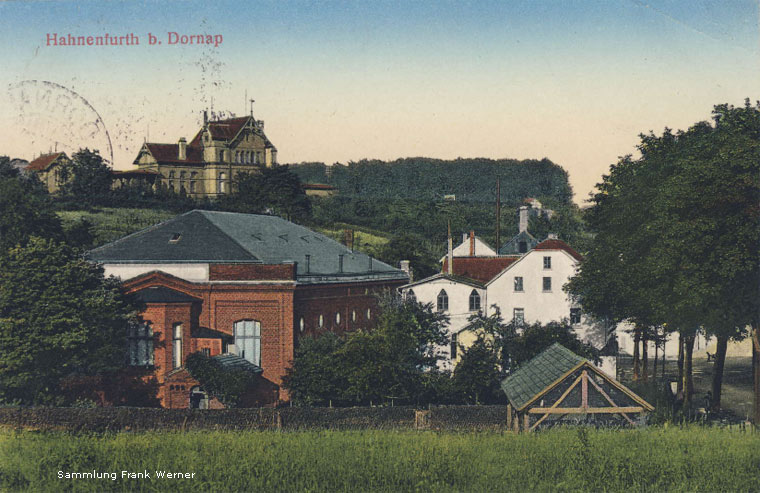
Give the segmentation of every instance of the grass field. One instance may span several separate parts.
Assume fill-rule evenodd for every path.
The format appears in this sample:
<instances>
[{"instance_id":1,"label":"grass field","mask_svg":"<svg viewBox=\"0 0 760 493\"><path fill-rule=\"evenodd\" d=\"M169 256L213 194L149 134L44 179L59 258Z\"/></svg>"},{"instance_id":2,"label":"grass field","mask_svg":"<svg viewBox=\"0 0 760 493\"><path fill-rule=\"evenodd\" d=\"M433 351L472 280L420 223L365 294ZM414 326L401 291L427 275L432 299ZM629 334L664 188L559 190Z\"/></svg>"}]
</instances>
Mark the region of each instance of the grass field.
<instances>
[{"instance_id":1,"label":"grass field","mask_svg":"<svg viewBox=\"0 0 760 493\"><path fill-rule=\"evenodd\" d=\"M94 245L99 246L117 239L175 216L176 214L169 211L150 209L122 208L100 208L89 211L78 210L74 211L61 211L57 213L66 227L84 218L93 224Z\"/></svg>"},{"instance_id":2,"label":"grass field","mask_svg":"<svg viewBox=\"0 0 760 493\"><path fill-rule=\"evenodd\" d=\"M447 433L400 431L306 432L240 432L128 433L90 436L10 431L0 432L0 484L5 491L437 491L758 491L760 487L760 433L716 428L653 427L639 430L602 430L556 429L528 435L505 433ZM116 473L117 479L58 479L58 473L87 472ZM193 479L157 479L155 470L196 474ZM151 479L121 479L121 471L144 472L150 472Z\"/></svg>"}]
</instances>

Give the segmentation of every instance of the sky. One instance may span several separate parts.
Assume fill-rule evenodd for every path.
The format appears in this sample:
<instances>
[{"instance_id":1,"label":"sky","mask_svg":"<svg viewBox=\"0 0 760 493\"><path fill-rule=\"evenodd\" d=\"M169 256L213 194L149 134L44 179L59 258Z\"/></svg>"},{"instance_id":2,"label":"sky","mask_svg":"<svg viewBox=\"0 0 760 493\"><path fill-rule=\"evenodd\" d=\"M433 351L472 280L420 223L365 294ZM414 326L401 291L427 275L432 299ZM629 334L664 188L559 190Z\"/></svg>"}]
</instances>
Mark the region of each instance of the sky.
<instances>
[{"instance_id":1,"label":"sky","mask_svg":"<svg viewBox=\"0 0 760 493\"><path fill-rule=\"evenodd\" d=\"M566 1L259 1L12 1L0 2L0 154L29 159L52 150L76 151L80 147L98 148L119 169L130 169L143 141L174 143L181 137L192 138L201 126L204 110L225 116L244 116L252 110L277 148L280 163L356 161L363 158L389 160L406 157L550 159L568 171L577 203L582 204L619 156L635 153L639 133L684 128L709 117L714 104L760 100L760 18L757 1L642 0ZM113 46L48 46L49 35L100 36L136 36L140 44ZM222 44L170 44L169 33L222 35ZM158 43L149 45L148 32Z\"/></svg>"}]
</instances>

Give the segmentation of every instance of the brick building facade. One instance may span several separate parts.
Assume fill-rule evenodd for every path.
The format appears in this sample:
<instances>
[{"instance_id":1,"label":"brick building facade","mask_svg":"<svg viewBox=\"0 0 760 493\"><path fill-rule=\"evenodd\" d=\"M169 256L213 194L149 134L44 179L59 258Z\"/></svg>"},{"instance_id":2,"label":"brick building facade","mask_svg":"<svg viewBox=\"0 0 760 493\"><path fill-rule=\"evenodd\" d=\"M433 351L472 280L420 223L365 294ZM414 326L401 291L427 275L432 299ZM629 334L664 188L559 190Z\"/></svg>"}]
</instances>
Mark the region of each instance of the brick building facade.
<instances>
[{"instance_id":1,"label":"brick building facade","mask_svg":"<svg viewBox=\"0 0 760 493\"><path fill-rule=\"evenodd\" d=\"M374 326L377 313L377 295L386 290L393 290L409 281L404 272L348 248L322 235L273 216L193 211L89 252L90 260L103 264L106 273L120 277L126 290L137 295L146 304L141 316L146 325L130 339L130 363L150 367L158 385L158 397L164 407L181 408L191 406L191 394L201 395L201 385L190 376L184 366L187 356L197 350L213 357L234 356L261 370L255 392L244 399L245 405L269 405L288 400L287 392L281 386L286 369L290 366L299 337L330 331L341 332ZM209 408L222 406L211 396L205 396Z\"/></svg>"}]
</instances>

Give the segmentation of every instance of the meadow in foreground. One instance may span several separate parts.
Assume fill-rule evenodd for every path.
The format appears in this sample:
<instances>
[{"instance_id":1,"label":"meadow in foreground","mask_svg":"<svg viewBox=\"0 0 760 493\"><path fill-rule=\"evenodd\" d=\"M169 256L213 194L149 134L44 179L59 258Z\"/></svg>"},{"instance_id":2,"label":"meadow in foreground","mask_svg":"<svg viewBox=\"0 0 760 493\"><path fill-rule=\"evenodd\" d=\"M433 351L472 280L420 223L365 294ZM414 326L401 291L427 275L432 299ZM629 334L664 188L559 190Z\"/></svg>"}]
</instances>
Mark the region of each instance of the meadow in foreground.
<instances>
[{"instance_id":1,"label":"meadow in foreground","mask_svg":"<svg viewBox=\"0 0 760 493\"><path fill-rule=\"evenodd\" d=\"M8 431L0 432L0 484L5 491L415 491L760 491L760 435L756 432L694 427L654 427L641 430L556 429L534 434L379 431L127 433L98 435ZM116 473L117 479L59 479L60 474L94 472ZM193 479L158 479L155 471L195 473ZM148 471L151 479L122 479L120 471L139 472Z\"/></svg>"}]
</instances>

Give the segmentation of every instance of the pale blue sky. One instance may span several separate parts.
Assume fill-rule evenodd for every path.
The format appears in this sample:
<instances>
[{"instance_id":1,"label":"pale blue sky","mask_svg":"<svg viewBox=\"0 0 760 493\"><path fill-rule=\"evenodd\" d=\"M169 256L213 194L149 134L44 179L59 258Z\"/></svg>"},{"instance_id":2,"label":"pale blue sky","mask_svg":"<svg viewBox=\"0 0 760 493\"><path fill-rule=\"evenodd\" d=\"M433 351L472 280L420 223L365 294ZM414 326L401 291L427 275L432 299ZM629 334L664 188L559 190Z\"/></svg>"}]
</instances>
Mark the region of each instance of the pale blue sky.
<instances>
[{"instance_id":1,"label":"pale blue sky","mask_svg":"<svg viewBox=\"0 0 760 493\"><path fill-rule=\"evenodd\" d=\"M256 99L255 116L266 121L267 134L279 149L281 162L322 161L329 163L367 158L393 159L407 156L549 158L568 169L580 203L618 155L633 152L638 133L668 127L681 128L709 116L711 106L722 102L741 104L745 97L760 98L760 42L756 1L723 2L610 0L606 1L457 2L189 1L96 1L36 2L14 1L0 3L0 51L3 61L0 80L1 153L30 158L54 146L76 146L85 136L68 128L65 118L87 118L86 110L67 115L51 114L37 98L19 106L18 83L29 80L51 81L77 92L99 113L111 138L116 168L127 169L148 132L152 141L171 142L195 134L204 108L245 114L245 93ZM100 35L106 32L113 35L137 34L142 44L131 47L45 47L46 34ZM221 47L166 45L166 32L223 34ZM162 46L147 46L148 31L165 41Z\"/></svg>"}]
</instances>

